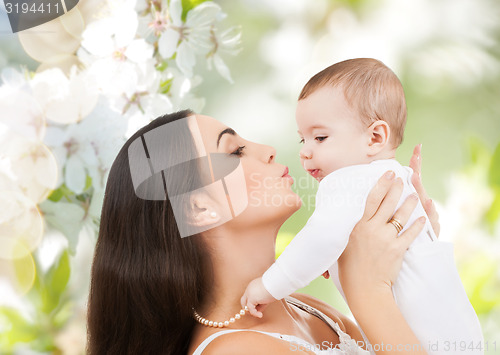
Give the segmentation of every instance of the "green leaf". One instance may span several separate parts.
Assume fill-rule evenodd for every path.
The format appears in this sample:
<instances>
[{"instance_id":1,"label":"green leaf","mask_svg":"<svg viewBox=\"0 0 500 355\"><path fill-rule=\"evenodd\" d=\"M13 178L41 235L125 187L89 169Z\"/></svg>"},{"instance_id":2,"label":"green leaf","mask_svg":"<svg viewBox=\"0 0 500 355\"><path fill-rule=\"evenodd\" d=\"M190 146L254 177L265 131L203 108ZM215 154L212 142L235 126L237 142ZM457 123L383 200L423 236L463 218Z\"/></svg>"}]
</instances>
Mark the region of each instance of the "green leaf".
<instances>
[{"instance_id":1,"label":"green leaf","mask_svg":"<svg viewBox=\"0 0 500 355\"><path fill-rule=\"evenodd\" d=\"M44 299L43 312L48 314L52 312L59 304L62 295L65 290L70 275L69 254L66 248L61 255L58 261L53 264L47 272L45 276L45 289L42 295Z\"/></svg>"},{"instance_id":2,"label":"green leaf","mask_svg":"<svg viewBox=\"0 0 500 355\"><path fill-rule=\"evenodd\" d=\"M70 250L73 255L75 254L80 232L82 227L82 222L85 216L85 211L80 204L63 202L58 202L56 203L49 200L46 200L39 204L39 206L44 213L45 221L53 227L61 232L66 236Z\"/></svg>"},{"instance_id":3,"label":"green leaf","mask_svg":"<svg viewBox=\"0 0 500 355\"><path fill-rule=\"evenodd\" d=\"M491 159L490 165L489 168L488 180L489 184L491 187L500 189L500 143L499 143L496 148Z\"/></svg>"},{"instance_id":4,"label":"green leaf","mask_svg":"<svg viewBox=\"0 0 500 355\"><path fill-rule=\"evenodd\" d=\"M60 189L53 190L51 194L49 195L48 199L54 202L56 202L60 200L64 195L62 190L59 188Z\"/></svg>"},{"instance_id":5,"label":"green leaf","mask_svg":"<svg viewBox=\"0 0 500 355\"><path fill-rule=\"evenodd\" d=\"M493 202L490 207L488 211L486 213L486 220L489 224L490 228L490 232L493 232L496 222L500 217L500 188L496 188L495 191L495 196Z\"/></svg>"},{"instance_id":6,"label":"green leaf","mask_svg":"<svg viewBox=\"0 0 500 355\"><path fill-rule=\"evenodd\" d=\"M468 143L472 165L488 166L491 158L491 151L480 138L474 137L474 136L468 139Z\"/></svg>"},{"instance_id":7,"label":"green leaf","mask_svg":"<svg viewBox=\"0 0 500 355\"><path fill-rule=\"evenodd\" d=\"M182 0L182 10L183 8L182 16L182 20L185 21L187 17L187 13L192 9L204 2L208 1L206 0Z\"/></svg>"},{"instance_id":8,"label":"green leaf","mask_svg":"<svg viewBox=\"0 0 500 355\"><path fill-rule=\"evenodd\" d=\"M9 353L13 351L13 347L16 343L23 342L27 343L36 339L38 335L38 331L36 327L23 317L19 311L11 307L1 306L0 309L0 324L7 325L5 329L3 329L0 338L0 349L2 353L6 352Z\"/></svg>"},{"instance_id":9,"label":"green leaf","mask_svg":"<svg viewBox=\"0 0 500 355\"><path fill-rule=\"evenodd\" d=\"M353 10L354 13L361 12L363 8L370 4L371 3L367 0L338 0L337 6L342 5L349 7Z\"/></svg>"},{"instance_id":10,"label":"green leaf","mask_svg":"<svg viewBox=\"0 0 500 355\"><path fill-rule=\"evenodd\" d=\"M49 270L48 276L48 281L47 286L56 294L61 294L65 289L69 279L70 273L69 255L67 250L65 249L62 253L56 266L53 273L50 273L51 270Z\"/></svg>"},{"instance_id":11,"label":"green leaf","mask_svg":"<svg viewBox=\"0 0 500 355\"><path fill-rule=\"evenodd\" d=\"M500 142L496 147L490 161L488 173L488 184L492 189L494 193L494 199L490 207L485 216L490 228L490 230L492 233L497 220L500 218Z\"/></svg>"},{"instance_id":12,"label":"green leaf","mask_svg":"<svg viewBox=\"0 0 500 355\"><path fill-rule=\"evenodd\" d=\"M92 179L89 174L88 176L87 174L86 179L86 181L84 189L84 191L88 190L92 185Z\"/></svg>"},{"instance_id":13,"label":"green leaf","mask_svg":"<svg viewBox=\"0 0 500 355\"><path fill-rule=\"evenodd\" d=\"M166 69L167 69L168 65L168 62L165 60L163 61L159 64L156 66L156 70L162 72Z\"/></svg>"},{"instance_id":14,"label":"green leaf","mask_svg":"<svg viewBox=\"0 0 500 355\"><path fill-rule=\"evenodd\" d=\"M172 86L173 78L160 82L160 92L161 94L165 94L169 92Z\"/></svg>"},{"instance_id":15,"label":"green leaf","mask_svg":"<svg viewBox=\"0 0 500 355\"><path fill-rule=\"evenodd\" d=\"M472 257L466 262L459 266L459 272L465 289L470 301L478 315L487 314L500 302L500 288L496 280L495 275L497 271L497 261L488 255L478 253Z\"/></svg>"},{"instance_id":16,"label":"green leaf","mask_svg":"<svg viewBox=\"0 0 500 355\"><path fill-rule=\"evenodd\" d=\"M54 316L52 320L53 324L56 329L60 329L61 328L65 325L72 315L73 314L74 306L73 302L69 301L65 302L64 303L60 308Z\"/></svg>"},{"instance_id":17,"label":"green leaf","mask_svg":"<svg viewBox=\"0 0 500 355\"><path fill-rule=\"evenodd\" d=\"M54 202L58 202L62 197L69 197L74 195L74 192L67 188L65 184L63 183L58 189L51 191L53 192L49 195L48 199Z\"/></svg>"}]
</instances>

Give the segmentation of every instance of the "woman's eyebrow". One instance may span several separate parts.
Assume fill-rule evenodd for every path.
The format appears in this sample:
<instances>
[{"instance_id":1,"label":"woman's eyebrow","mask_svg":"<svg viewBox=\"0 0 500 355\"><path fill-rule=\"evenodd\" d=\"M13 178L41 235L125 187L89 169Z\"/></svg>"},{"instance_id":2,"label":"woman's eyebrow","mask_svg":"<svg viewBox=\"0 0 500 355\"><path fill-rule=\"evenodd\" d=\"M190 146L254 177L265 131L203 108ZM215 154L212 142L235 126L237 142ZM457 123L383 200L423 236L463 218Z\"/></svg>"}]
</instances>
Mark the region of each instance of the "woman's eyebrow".
<instances>
[{"instance_id":1,"label":"woman's eyebrow","mask_svg":"<svg viewBox=\"0 0 500 355\"><path fill-rule=\"evenodd\" d=\"M227 133L227 134L236 135L236 132L231 128L227 128L225 129L219 133L217 141L217 149L219 145L219 143L220 141L222 136Z\"/></svg>"}]
</instances>

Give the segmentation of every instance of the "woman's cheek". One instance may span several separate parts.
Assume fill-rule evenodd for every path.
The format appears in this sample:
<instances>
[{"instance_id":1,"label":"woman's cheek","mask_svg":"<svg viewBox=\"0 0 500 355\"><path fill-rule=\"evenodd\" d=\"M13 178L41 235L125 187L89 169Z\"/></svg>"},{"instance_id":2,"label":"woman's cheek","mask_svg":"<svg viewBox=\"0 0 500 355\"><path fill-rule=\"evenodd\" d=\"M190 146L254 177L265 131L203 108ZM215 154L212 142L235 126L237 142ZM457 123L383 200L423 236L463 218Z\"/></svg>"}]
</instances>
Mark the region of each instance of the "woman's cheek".
<instances>
[{"instance_id":1,"label":"woman's cheek","mask_svg":"<svg viewBox=\"0 0 500 355\"><path fill-rule=\"evenodd\" d=\"M261 188L263 184L261 180L262 180L262 176L260 174L256 173L252 173L246 176L246 178L247 186L250 191L258 190L261 189Z\"/></svg>"}]
</instances>

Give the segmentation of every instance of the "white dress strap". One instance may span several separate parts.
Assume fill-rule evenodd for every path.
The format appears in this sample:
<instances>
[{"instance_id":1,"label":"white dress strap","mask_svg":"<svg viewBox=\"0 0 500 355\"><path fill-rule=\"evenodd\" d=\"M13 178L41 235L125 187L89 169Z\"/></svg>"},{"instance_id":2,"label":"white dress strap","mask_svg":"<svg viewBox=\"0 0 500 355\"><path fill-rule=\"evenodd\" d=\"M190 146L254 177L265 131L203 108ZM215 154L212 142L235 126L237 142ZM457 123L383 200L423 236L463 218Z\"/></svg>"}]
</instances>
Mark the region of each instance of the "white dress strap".
<instances>
[{"instance_id":1,"label":"white dress strap","mask_svg":"<svg viewBox=\"0 0 500 355\"><path fill-rule=\"evenodd\" d=\"M318 355L344 355L348 354L338 349L321 350L316 346L296 336L270 332L256 330L250 329L229 329L227 330L223 330L213 334L206 338L198 347L192 355L201 355L203 351L214 339L225 334L229 333L246 331L249 332L256 332L274 337L289 342L291 350L306 349L313 352Z\"/></svg>"},{"instance_id":2,"label":"white dress strap","mask_svg":"<svg viewBox=\"0 0 500 355\"><path fill-rule=\"evenodd\" d=\"M296 336L250 329L230 329L222 330L211 335L204 340L197 348L192 355L201 355L204 349L216 338L225 334L244 331L251 331L264 334L290 342L291 346L295 346L297 350L300 346L319 355L369 355L370 353L358 346L356 342L349 335L342 331L339 325L323 313L316 309L292 297L286 297L285 300L289 303L298 307L316 316L325 322L338 334L340 342L334 349L322 350L320 349L322 344L318 344L316 346Z\"/></svg>"}]
</instances>

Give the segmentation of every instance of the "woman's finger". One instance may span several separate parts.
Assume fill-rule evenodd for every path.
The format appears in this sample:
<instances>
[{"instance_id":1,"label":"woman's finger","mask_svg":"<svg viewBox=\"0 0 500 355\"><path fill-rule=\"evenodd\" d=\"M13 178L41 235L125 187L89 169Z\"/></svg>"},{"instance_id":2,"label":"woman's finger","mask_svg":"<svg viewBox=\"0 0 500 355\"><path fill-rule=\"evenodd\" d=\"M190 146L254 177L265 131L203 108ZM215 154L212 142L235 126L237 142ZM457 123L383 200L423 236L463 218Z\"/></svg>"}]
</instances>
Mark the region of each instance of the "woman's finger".
<instances>
[{"instance_id":1,"label":"woman's finger","mask_svg":"<svg viewBox=\"0 0 500 355\"><path fill-rule=\"evenodd\" d=\"M411 179L412 183L416 190L422 203L422 204L436 235L439 236L440 230L439 217L435 205L429 197L422 183L421 176L421 166L422 162L421 151L421 143L414 148L413 154L410 160L410 166L414 172Z\"/></svg>"},{"instance_id":2,"label":"woman's finger","mask_svg":"<svg viewBox=\"0 0 500 355\"><path fill-rule=\"evenodd\" d=\"M416 193L409 195L404 202L400 207L394 214L392 217L393 218L399 221L403 227L405 226L409 219L418 202L418 197Z\"/></svg>"},{"instance_id":3,"label":"woman's finger","mask_svg":"<svg viewBox=\"0 0 500 355\"><path fill-rule=\"evenodd\" d=\"M439 237L440 229L439 216L436 209L434 202L430 199L428 199L423 205L423 206L428 217L432 227L437 237Z\"/></svg>"},{"instance_id":4,"label":"woman's finger","mask_svg":"<svg viewBox=\"0 0 500 355\"><path fill-rule=\"evenodd\" d=\"M403 189L403 184L401 178L397 178L391 186L388 192L379 207L376 213L372 218L377 219L381 221L386 222L390 219L393 214L400 199Z\"/></svg>"},{"instance_id":5,"label":"woman's finger","mask_svg":"<svg viewBox=\"0 0 500 355\"><path fill-rule=\"evenodd\" d=\"M380 205L381 201L384 199L390 188L395 175L394 171L387 171L377 182L375 186L371 190L367 197L363 218L367 220L371 219L375 214Z\"/></svg>"},{"instance_id":6,"label":"woman's finger","mask_svg":"<svg viewBox=\"0 0 500 355\"><path fill-rule=\"evenodd\" d=\"M423 206L429 198L422 183L421 176L421 164L422 160L421 155L421 143L414 148L413 154L410 160L410 167L414 172L411 179L413 185L418 193Z\"/></svg>"},{"instance_id":7,"label":"woman's finger","mask_svg":"<svg viewBox=\"0 0 500 355\"><path fill-rule=\"evenodd\" d=\"M422 217L418 218L410 227L397 238L398 243L400 243L401 247L403 250L407 250L411 244L416 238L422 230L425 224L426 219L423 215Z\"/></svg>"},{"instance_id":8,"label":"woman's finger","mask_svg":"<svg viewBox=\"0 0 500 355\"><path fill-rule=\"evenodd\" d=\"M416 174L420 176L421 174L421 161L422 163L421 154L421 144L417 144L419 145L416 145L413 151L412 157L410 158L410 162L409 166L411 167L415 174Z\"/></svg>"},{"instance_id":9,"label":"woman's finger","mask_svg":"<svg viewBox=\"0 0 500 355\"><path fill-rule=\"evenodd\" d=\"M422 183L420 175L414 173L411 179L412 183L416 190L419 196L421 201L425 203L425 202L429 200L429 197Z\"/></svg>"}]
</instances>

